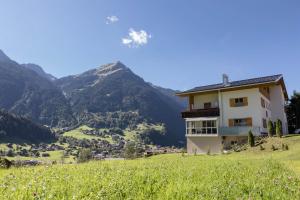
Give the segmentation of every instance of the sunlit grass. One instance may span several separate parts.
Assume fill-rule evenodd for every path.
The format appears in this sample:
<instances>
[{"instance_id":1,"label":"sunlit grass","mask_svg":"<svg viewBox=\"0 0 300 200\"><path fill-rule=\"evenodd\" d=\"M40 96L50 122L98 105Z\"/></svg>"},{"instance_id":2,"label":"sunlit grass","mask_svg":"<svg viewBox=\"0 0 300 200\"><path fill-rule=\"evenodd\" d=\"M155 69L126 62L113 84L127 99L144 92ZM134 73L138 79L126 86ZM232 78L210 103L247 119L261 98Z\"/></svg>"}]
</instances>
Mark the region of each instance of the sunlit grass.
<instances>
[{"instance_id":1,"label":"sunlit grass","mask_svg":"<svg viewBox=\"0 0 300 200\"><path fill-rule=\"evenodd\" d=\"M271 138L265 146L265 150L261 151L259 146L243 152L226 155L209 155L190 156L178 154L169 154L134 160L118 161L96 161L83 164L56 165L22 168L14 168L7 170L0 170L0 199L156 199L256 199L300 199L300 183L299 179L300 159L300 136L279 139ZM289 145L289 151L271 151L271 144L280 146L282 142Z\"/></svg>"}]
</instances>

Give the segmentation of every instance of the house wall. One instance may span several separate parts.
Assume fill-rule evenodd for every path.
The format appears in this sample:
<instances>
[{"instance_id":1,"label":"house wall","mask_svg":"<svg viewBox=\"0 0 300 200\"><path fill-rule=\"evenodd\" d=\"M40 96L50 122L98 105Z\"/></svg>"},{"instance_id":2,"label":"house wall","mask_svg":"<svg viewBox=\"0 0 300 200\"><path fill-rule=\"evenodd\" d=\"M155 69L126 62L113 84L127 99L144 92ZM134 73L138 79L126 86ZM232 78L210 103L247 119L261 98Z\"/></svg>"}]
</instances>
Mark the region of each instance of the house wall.
<instances>
[{"instance_id":1,"label":"house wall","mask_svg":"<svg viewBox=\"0 0 300 200\"><path fill-rule=\"evenodd\" d=\"M229 125L229 119L244 118L252 117L252 125L255 126L262 127L262 115L260 99L261 96L258 88L253 88L251 89L238 90L232 91L222 92L220 93L222 101L221 105L222 109L221 110L221 114L222 120L220 120L222 124L220 125L223 126L228 127ZM230 99L233 98L240 98L243 97L247 97L248 99L248 106L238 107L230 107Z\"/></svg>"},{"instance_id":2,"label":"house wall","mask_svg":"<svg viewBox=\"0 0 300 200\"><path fill-rule=\"evenodd\" d=\"M194 97L194 109L203 109L204 107L204 103L212 102L211 103L213 108L214 107L218 107L218 93L210 93L212 94L196 95Z\"/></svg>"},{"instance_id":3,"label":"house wall","mask_svg":"<svg viewBox=\"0 0 300 200\"><path fill-rule=\"evenodd\" d=\"M263 98L265 101L266 106L264 109L261 104L261 99L260 99L259 104L259 106L261 114L261 132L267 133L268 132L268 128L264 128L263 125L263 119L266 119L267 124L269 123L267 122L271 119L272 113L270 107L270 105L271 103L269 99L264 96L265 95L260 94L260 98L261 98ZM268 112L268 116L267 114Z\"/></svg>"},{"instance_id":4,"label":"house wall","mask_svg":"<svg viewBox=\"0 0 300 200\"><path fill-rule=\"evenodd\" d=\"M209 150L211 154L217 154L221 153L222 149L222 141L221 137L213 136L206 136L204 137L187 137L187 153L190 154L195 154L193 153L200 154L207 154L207 153Z\"/></svg>"},{"instance_id":5,"label":"house wall","mask_svg":"<svg viewBox=\"0 0 300 200\"><path fill-rule=\"evenodd\" d=\"M283 133L286 134L288 133L287 120L286 114L285 111L285 100L281 85L275 85L270 87L270 96L271 102L270 106L272 114L271 117L272 121L277 121L277 119L280 119L282 122Z\"/></svg>"}]
</instances>

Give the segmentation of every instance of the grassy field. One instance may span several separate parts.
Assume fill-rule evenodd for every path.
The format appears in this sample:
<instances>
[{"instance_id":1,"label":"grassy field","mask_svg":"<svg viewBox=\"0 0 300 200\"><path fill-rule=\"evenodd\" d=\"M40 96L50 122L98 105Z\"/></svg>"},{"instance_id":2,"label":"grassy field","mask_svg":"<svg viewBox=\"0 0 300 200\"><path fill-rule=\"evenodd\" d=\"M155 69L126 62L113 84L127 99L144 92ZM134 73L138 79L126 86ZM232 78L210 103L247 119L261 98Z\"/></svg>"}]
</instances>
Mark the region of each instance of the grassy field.
<instances>
[{"instance_id":1,"label":"grassy field","mask_svg":"<svg viewBox=\"0 0 300 200\"><path fill-rule=\"evenodd\" d=\"M227 155L210 156L206 155L200 156L182 156L181 154L163 155L128 161L98 161L81 164L44 166L4 170L0 170L0 199L116 199L273 199L300 199L300 161L300 135L281 139L274 138L264 145L265 150L261 151L259 147L239 153L234 153ZM282 143L290 145L288 151L279 150L271 151L271 144L280 149Z\"/></svg>"},{"instance_id":2,"label":"grassy field","mask_svg":"<svg viewBox=\"0 0 300 200\"><path fill-rule=\"evenodd\" d=\"M90 130L94 129L89 127L85 125L83 126L82 126L76 129L63 133L63 136L69 137L73 137L77 139L86 139L90 140L94 139L98 140L97 139L105 140L111 143L113 143L113 141L111 137L111 136L106 137L102 137L93 135L88 135L81 132L84 130ZM103 130L102 128L101 130Z\"/></svg>"}]
</instances>

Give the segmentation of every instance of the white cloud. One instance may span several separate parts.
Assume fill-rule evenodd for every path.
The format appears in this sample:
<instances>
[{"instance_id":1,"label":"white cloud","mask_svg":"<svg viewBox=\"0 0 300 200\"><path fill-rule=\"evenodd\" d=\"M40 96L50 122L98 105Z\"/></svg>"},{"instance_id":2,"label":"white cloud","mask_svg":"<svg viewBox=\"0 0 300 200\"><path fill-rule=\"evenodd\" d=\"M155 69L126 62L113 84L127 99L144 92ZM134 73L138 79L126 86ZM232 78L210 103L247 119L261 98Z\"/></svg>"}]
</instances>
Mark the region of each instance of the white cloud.
<instances>
[{"instance_id":1,"label":"white cloud","mask_svg":"<svg viewBox=\"0 0 300 200\"><path fill-rule=\"evenodd\" d=\"M106 17L106 24L110 24L115 23L119 21L119 18L118 17L113 15L114 16L110 16Z\"/></svg>"},{"instance_id":2,"label":"white cloud","mask_svg":"<svg viewBox=\"0 0 300 200\"><path fill-rule=\"evenodd\" d=\"M134 29L130 28L129 31L128 36L124 38L122 38L122 42L123 44L128 46L129 47L138 47L147 44L149 39L151 38L151 35L149 34L145 31L144 30L136 31Z\"/></svg>"}]
</instances>

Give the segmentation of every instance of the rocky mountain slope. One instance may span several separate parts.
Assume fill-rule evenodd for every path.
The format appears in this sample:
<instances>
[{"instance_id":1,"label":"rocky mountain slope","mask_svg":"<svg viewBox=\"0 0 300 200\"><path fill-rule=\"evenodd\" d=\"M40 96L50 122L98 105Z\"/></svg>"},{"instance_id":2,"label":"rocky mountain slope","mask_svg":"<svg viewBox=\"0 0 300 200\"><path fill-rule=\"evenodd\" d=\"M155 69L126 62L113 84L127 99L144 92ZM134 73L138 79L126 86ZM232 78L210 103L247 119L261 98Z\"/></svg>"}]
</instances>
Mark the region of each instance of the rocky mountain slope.
<instances>
[{"instance_id":1,"label":"rocky mountain slope","mask_svg":"<svg viewBox=\"0 0 300 200\"><path fill-rule=\"evenodd\" d=\"M65 126L69 124L74 123L74 119L72 115L71 107L59 88L57 87L50 81L30 69L26 68L14 61L10 60L1 50L0 55L0 95L0 107L10 112L27 117L38 123L54 126Z\"/></svg>"},{"instance_id":2,"label":"rocky mountain slope","mask_svg":"<svg viewBox=\"0 0 300 200\"><path fill-rule=\"evenodd\" d=\"M22 66L26 68L34 71L41 76L51 81L53 81L57 79L57 78L50 74L45 72L42 67L41 67L38 65L30 63L26 63L28 64L22 64Z\"/></svg>"},{"instance_id":3,"label":"rocky mountain slope","mask_svg":"<svg viewBox=\"0 0 300 200\"><path fill-rule=\"evenodd\" d=\"M172 95L172 90L161 88L148 83L131 71L130 69L120 62L104 65L98 68L87 71L81 74L57 79L48 74L39 66L32 64L21 65L10 59L2 52L0 52L0 93L5 95L0 96L0 107L10 112L29 118L36 122L54 127L70 127L84 124L98 128L108 128L133 129L141 124L150 124L162 126L160 133L156 131L150 130L147 135L153 143L172 145L184 140L184 126L183 121L180 117L180 112L183 104Z\"/></svg>"},{"instance_id":4,"label":"rocky mountain slope","mask_svg":"<svg viewBox=\"0 0 300 200\"><path fill-rule=\"evenodd\" d=\"M63 91L71 105L75 116L93 116L85 119L97 125L97 119L104 118L107 122L106 114L110 113L117 118L124 116L124 113L132 113L126 116L124 120L128 120L133 126L139 123L144 122L158 124L156 123L164 124L166 128L165 134L152 136L152 141L163 144L173 144L178 141L183 139L183 122L180 116L181 106L170 97L163 94L154 87L135 74L121 62L116 62L96 68L75 76L71 76L59 79L55 82ZM108 126L100 121L98 126ZM113 126L118 126L119 121ZM81 117L81 121L86 118ZM115 123L112 119L110 123Z\"/></svg>"}]
</instances>

